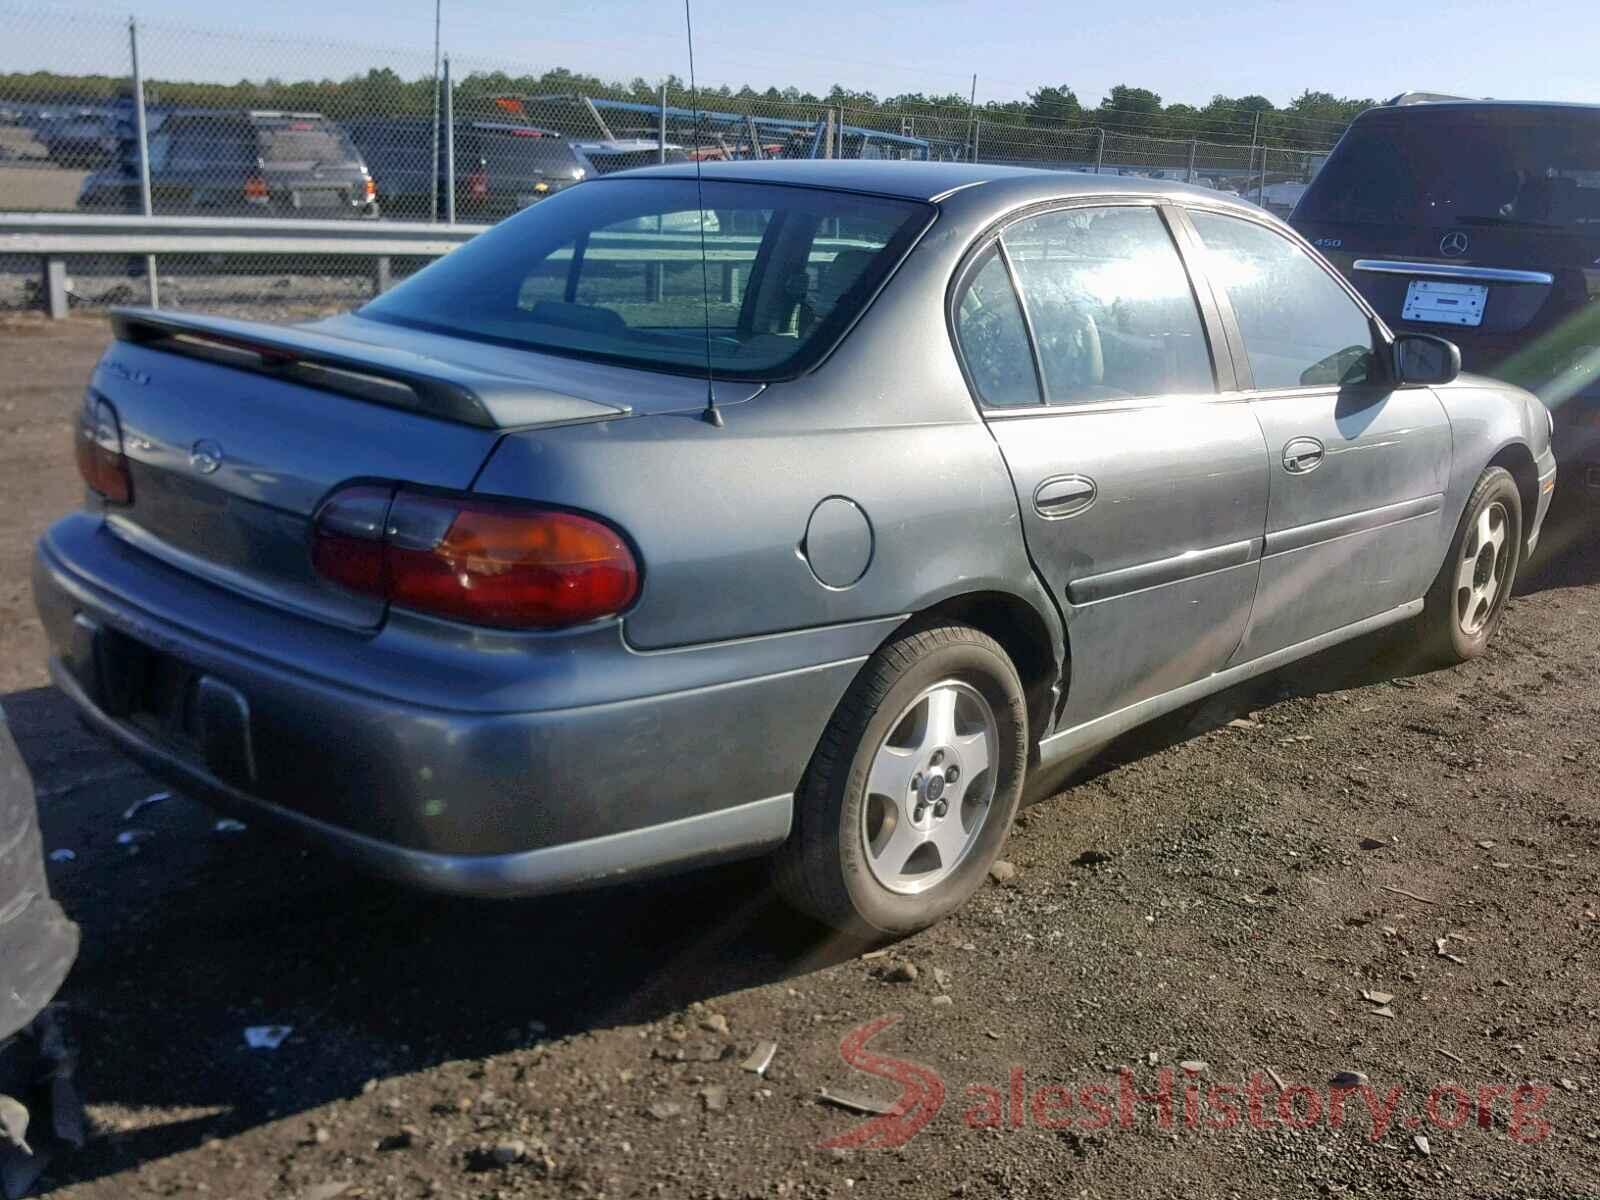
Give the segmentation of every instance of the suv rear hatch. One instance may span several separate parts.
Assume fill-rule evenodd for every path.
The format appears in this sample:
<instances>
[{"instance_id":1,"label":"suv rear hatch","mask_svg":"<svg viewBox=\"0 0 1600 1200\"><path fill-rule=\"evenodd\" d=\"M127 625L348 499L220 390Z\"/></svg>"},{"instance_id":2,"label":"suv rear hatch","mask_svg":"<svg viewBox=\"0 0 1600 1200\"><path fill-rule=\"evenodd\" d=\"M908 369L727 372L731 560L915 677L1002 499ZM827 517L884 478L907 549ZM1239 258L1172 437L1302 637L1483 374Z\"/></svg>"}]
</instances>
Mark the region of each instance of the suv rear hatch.
<instances>
[{"instance_id":1,"label":"suv rear hatch","mask_svg":"<svg viewBox=\"0 0 1600 1200\"><path fill-rule=\"evenodd\" d=\"M1600 296L1600 107L1465 102L1419 104L1369 110L1351 126L1297 206L1290 223L1342 269L1393 327L1441 334L1460 344L1466 368L1509 378L1559 403L1594 377L1574 359L1574 346L1594 345L1594 336L1574 337L1571 324L1594 321L1585 307Z\"/></svg>"},{"instance_id":2,"label":"suv rear hatch","mask_svg":"<svg viewBox=\"0 0 1600 1200\"><path fill-rule=\"evenodd\" d=\"M547 131L516 126L482 124L474 126L465 136L459 134L458 155L465 150L466 165L458 159L457 175L465 180L463 201L488 205L497 212L508 212L529 206L546 195L575 184L583 178L586 170L565 138Z\"/></svg>"},{"instance_id":3,"label":"suv rear hatch","mask_svg":"<svg viewBox=\"0 0 1600 1200\"><path fill-rule=\"evenodd\" d=\"M272 196L294 210L323 210L331 215L345 209L358 208L367 203L367 173L358 151L336 125L326 119L286 117L252 117L259 170Z\"/></svg>"},{"instance_id":4,"label":"suv rear hatch","mask_svg":"<svg viewBox=\"0 0 1600 1200\"><path fill-rule=\"evenodd\" d=\"M117 418L131 482L131 502L105 505L106 524L115 535L176 567L256 599L340 624L371 628L383 619L383 602L339 589L313 573L309 553L311 519L329 491L352 480L396 481L455 491L467 491L504 431L623 417L629 408L549 389L532 368L515 375L473 369L397 346L364 342L309 329L137 310L117 310L112 317L116 338L92 375L91 401L108 400Z\"/></svg>"}]
</instances>

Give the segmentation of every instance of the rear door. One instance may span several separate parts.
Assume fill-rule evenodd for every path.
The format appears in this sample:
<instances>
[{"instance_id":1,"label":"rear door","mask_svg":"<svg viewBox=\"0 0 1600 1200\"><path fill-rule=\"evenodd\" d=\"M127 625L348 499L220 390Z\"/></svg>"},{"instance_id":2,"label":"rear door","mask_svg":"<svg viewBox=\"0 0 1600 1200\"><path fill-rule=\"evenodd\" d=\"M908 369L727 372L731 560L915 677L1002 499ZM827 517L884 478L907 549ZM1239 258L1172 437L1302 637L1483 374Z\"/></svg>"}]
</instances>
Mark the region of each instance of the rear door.
<instances>
[{"instance_id":1,"label":"rear door","mask_svg":"<svg viewBox=\"0 0 1600 1200\"><path fill-rule=\"evenodd\" d=\"M1242 663L1422 597L1439 565L1443 497L1451 464L1452 440L1446 412L1430 388L1390 386L1380 358L1381 336L1369 314L1333 272L1278 227L1242 215L1193 209L1187 210L1216 300L1236 346L1236 371L1265 437L1270 484L1259 593L1244 641L1234 658Z\"/></svg>"},{"instance_id":2,"label":"rear door","mask_svg":"<svg viewBox=\"0 0 1600 1200\"><path fill-rule=\"evenodd\" d=\"M1203 677L1226 663L1244 633L1255 590L1267 495L1265 445L1248 401L1226 394L1232 366L1223 354L1221 392L1203 315L1212 306L1193 289L1162 210L1153 204L1080 205L1018 219L973 259L958 282L954 322L966 369L1013 476L1030 554L1064 613L1072 646L1071 681L1063 723L1070 727Z\"/></svg>"}]
</instances>

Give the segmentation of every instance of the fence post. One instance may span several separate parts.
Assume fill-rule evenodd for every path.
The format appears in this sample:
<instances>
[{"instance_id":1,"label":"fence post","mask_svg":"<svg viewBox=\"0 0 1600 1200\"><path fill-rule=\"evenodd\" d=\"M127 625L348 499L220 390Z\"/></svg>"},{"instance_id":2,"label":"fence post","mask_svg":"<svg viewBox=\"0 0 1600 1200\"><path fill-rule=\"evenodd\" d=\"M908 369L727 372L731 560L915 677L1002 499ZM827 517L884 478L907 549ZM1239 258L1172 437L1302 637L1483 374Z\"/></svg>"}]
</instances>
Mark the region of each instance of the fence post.
<instances>
[{"instance_id":1,"label":"fence post","mask_svg":"<svg viewBox=\"0 0 1600 1200\"><path fill-rule=\"evenodd\" d=\"M826 111L824 130L823 152L822 157L831 160L834 156L834 109L830 106Z\"/></svg>"},{"instance_id":2,"label":"fence post","mask_svg":"<svg viewBox=\"0 0 1600 1200\"><path fill-rule=\"evenodd\" d=\"M666 160L667 104L667 88L664 82L660 87L658 122L658 162L664 164Z\"/></svg>"},{"instance_id":3,"label":"fence post","mask_svg":"<svg viewBox=\"0 0 1600 1200\"><path fill-rule=\"evenodd\" d=\"M1098 138L1095 167L1095 172L1098 176L1102 171L1106 137L1106 132L1103 127L1097 129Z\"/></svg>"},{"instance_id":4,"label":"fence post","mask_svg":"<svg viewBox=\"0 0 1600 1200\"><path fill-rule=\"evenodd\" d=\"M1190 139L1189 146L1189 151L1185 183L1193 183L1194 178L1197 147L1197 139Z\"/></svg>"},{"instance_id":5,"label":"fence post","mask_svg":"<svg viewBox=\"0 0 1600 1200\"><path fill-rule=\"evenodd\" d=\"M972 160L975 164L979 159L979 139L981 131L981 119L974 118L973 127Z\"/></svg>"},{"instance_id":6,"label":"fence post","mask_svg":"<svg viewBox=\"0 0 1600 1200\"><path fill-rule=\"evenodd\" d=\"M65 319L69 314L69 301L65 263L62 258L52 256L44 259L44 298L48 316L53 320Z\"/></svg>"},{"instance_id":7,"label":"fence post","mask_svg":"<svg viewBox=\"0 0 1600 1200\"><path fill-rule=\"evenodd\" d=\"M1258 206L1264 206L1264 192L1267 170L1268 149L1264 144L1261 148L1261 160L1260 173L1258 177L1257 198L1256 202Z\"/></svg>"},{"instance_id":8,"label":"fence post","mask_svg":"<svg viewBox=\"0 0 1600 1200\"><path fill-rule=\"evenodd\" d=\"M146 217L153 215L147 115L145 105L143 77L138 52L137 23L130 17L129 27L131 66L133 79L134 104L140 178L141 210ZM159 307L159 289L156 256L146 254L145 261L149 303L152 308Z\"/></svg>"},{"instance_id":9,"label":"fence post","mask_svg":"<svg viewBox=\"0 0 1600 1200\"><path fill-rule=\"evenodd\" d=\"M449 56L443 57L443 130L445 153L445 199L447 222L453 226L456 222L456 185L453 126L453 90Z\"/></svg>"},{"instance_id":10,"label":"fence post","mask_svg":"<svg viewBox=\"0 0 1600 1200\"><path fill-rule=\"evenodd\" d=\"M971 161L975 163L977 159L977 140L975 99L977 82L977 76L975 72L972 79L972 86L969 101L969 129L971 136Z\"/></svg>"}]
</instances>

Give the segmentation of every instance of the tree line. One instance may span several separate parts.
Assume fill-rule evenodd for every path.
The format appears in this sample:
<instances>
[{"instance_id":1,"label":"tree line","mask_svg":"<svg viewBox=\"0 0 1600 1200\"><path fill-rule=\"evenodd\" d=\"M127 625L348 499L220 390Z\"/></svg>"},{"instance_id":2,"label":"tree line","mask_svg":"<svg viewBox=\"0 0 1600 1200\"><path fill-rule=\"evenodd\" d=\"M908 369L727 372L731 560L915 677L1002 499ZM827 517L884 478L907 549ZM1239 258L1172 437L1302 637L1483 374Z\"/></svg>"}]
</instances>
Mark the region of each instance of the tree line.
<instances>
[{"instance_id":1,"label":"tree line","mask_svg":"<svg viewBox=\"0 0 1600 1200\"><path fill-rule=\"evenodd\" d=\"M1253 143L1310 150L1329 148L1347 123L1375 101L1308 90L1280 108L1261 95L1215 96L1205 106L1166 102L1152 89L1118 84L1095 105L1084 104L1069 85L1040 86L1023 100L980 102L974 109L961 94L908 92L885 96L835 85L824 95L789 87L700 88L699 104L755 114L815 119L824 106L845 109L847 121L895 130L910 122L917 133L933 125L962 130L971 119L1016 130L1060 131L1076 127L1105 129L1108 133L1245 145ZM321 112L336 118L430 114L434 100L432 76L406 79L387 67L340 79L289 81L272 78L227 84L160 80L147 82L147 101L161 105L214 108L266 108ZM514 75L501 71L475 71L457 80L453 100L458 117L497 112L497 97L579 93L655 104L662 83L638 77L624 84L560 68L535 75ZM0 75L0 98L57 104L102 102L128 93L126 77L35 72ZM671 104L690 104L687 82L671 75L665 81Z\"/></svg>"}]
</instances>

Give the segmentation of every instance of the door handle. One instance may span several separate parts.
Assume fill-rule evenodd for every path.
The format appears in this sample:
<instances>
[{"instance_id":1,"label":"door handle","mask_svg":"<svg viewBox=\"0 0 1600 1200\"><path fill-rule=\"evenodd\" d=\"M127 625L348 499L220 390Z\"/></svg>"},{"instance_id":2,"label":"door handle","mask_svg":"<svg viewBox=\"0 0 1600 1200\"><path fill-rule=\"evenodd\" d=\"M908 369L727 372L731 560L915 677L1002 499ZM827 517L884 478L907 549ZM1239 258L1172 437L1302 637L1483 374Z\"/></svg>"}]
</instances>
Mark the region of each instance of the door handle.
<instances>
[{"instance_id":1,"label":"door handle","mask_svg":"<svg viewBox=\"0 0 1600 1200\"><path fill-rule=\"evenodd\" d=\"M1035 491L1033 499L1036 512L1047 519L1060 519L1076 515L1088 509L1094 502L1097 496L1097 487L1093 480L1079 475L1055 476L1040 483Z\"/></svg>"},{"instance_id":2,"label":"door handle","mask_svg":"<svg viewBox=\"0 0 1600 1200\"><path fill-rule=\"evenodd\" d=\"M1319 440L1309 437L1298 437L1289 441L1285 446L1283 452L1283 466L1286 472L1293 474L1307 474L1322 464L1325 456L1325 447Z\"/></svg>"}]
</instances>

